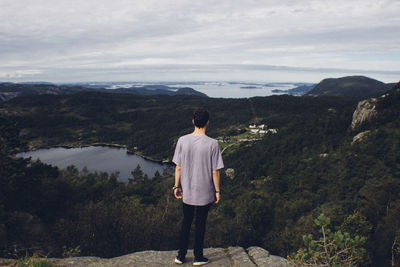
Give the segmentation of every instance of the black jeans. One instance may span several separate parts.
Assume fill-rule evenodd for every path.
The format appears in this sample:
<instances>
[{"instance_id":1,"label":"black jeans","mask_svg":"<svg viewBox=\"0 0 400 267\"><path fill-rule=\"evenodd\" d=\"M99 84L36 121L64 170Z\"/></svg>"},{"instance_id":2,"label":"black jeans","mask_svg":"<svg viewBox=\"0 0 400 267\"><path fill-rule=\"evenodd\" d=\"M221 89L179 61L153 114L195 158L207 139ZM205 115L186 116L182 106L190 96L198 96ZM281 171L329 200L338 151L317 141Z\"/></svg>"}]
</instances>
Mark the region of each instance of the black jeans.
<instances>
[{"instance_id":1,"label":"black jeans","mask_svg":"<svg viewBox=\"0 0 400 267\"><path fill-rule=\"evenodd\" d=\"M195 206L186 204L182 202L183 204L183 212L184 216L182 224L180 240L180 244L179 255L181 257L185 257L187 252L191 226L193 219L195 210L196 210L195 229L195 236L194 255L196 259L203 257L203 244L205 232L207 216L208 216L208 212L210 208L211 204L203 206Z\"/></svg>"}]
</instances>

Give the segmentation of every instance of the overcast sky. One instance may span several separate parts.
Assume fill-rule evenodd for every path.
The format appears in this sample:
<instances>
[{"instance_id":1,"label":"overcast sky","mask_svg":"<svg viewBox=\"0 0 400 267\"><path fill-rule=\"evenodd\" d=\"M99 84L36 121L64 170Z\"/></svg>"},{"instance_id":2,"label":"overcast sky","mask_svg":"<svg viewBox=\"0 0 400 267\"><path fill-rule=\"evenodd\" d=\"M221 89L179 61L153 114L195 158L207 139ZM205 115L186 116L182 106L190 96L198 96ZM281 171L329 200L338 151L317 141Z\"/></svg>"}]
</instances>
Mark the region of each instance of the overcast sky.
<instances>
[{"instance_id":1,"label":"overcast sky","mask_svg":"<svg viewBox=\"0 0 400 267\"><path fill-rule=\"evenodd\" d=\"M255 1L213 0L37 0L0 0L0 81L43 81L62 82L85 81L223 81L292 81L317 82L322 78L352 75L366 75L388 83L400 80L400 0L275 0Z\"/></svg>"}]
</instances>

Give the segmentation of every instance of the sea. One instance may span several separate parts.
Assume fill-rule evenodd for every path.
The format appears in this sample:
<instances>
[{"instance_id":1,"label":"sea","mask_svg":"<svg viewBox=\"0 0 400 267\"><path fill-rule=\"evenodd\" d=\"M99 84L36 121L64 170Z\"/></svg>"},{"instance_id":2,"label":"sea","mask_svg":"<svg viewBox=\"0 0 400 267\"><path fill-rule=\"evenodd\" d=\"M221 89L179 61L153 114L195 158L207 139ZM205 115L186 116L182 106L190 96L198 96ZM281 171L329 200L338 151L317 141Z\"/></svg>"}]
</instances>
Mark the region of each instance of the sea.
<instances>
[{"instance_id":1,"label":"sea","mask_svg":"<svg viewBox=\"0 0 400 267\"><path fill-rule=\"evenodd\" d=\"M218 98L247 98L259 96L269 96L289 93L289 90L302 85L311 85L308 83L279 83L257 82L221 82L218 81L214 82L97 82L81 84L82 85L94 88L98 88L115 89L122 88L141 87L149 85L163 85L176 88L190 87L211 97ZM279 90L279 92L275 92L272 90Z\"/></svg>"}]
</instances>

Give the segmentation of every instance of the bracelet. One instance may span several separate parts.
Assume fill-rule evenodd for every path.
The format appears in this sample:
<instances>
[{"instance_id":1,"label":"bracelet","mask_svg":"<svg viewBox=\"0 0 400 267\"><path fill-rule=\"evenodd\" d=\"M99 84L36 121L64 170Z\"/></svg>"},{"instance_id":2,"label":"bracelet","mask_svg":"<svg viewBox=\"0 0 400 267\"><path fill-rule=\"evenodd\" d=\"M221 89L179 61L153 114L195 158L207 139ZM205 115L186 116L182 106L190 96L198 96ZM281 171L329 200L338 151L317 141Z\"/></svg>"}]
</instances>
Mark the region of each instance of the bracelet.
<instances>
[{"instance_id":1,"label":"bracelet","mask_svg":"<svg viewBox=\"0 0 400 267\"><path fill-rule=\"evenodd\" d=\"M220 193L220 191L215 191L215 193Z\"/></svg>"},{"instance_id":2,"label":"bracelet","mask_svg":"<svg viewBox=\"0 0 400 267\"><path fill-rule=\"evenodd\" d=\"M180 188L179 186L173 186L172 190L174 190Z\"/></svg>"}]
</instances>

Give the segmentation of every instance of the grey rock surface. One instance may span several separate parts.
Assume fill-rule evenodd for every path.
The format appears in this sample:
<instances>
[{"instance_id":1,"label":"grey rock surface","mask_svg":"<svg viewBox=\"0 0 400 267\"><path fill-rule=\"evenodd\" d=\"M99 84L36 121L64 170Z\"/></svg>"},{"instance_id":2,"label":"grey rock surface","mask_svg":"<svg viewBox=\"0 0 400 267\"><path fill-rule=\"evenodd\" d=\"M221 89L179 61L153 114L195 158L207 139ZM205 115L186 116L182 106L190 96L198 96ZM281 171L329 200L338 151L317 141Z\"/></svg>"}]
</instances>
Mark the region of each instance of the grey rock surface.
<instances>
[{"instance_id":1,"label":"grey rock surface","mask_svg":"<svg viewBox=\"0 0 400 267\"><path fill-rule=\"evenodd\" d=\"M47 259L56 266L61 267L123 267L127 266L132 267L155 267L188 266L193 266L193 250L189 250L184 265L175 265L174 260L177 254L176 250L172 251L147 251L137 252L109 259L94 257L76 257L60 259L52 258ZM227 248L208 248L204 249L204 256L208 258L210 262L205 266L214 267L255 267L259 266L284 267L290 266L284 258L272 255L267 251L259 247L251 247L246 250L241 247L231 247ZM0 266L13 266L16 260L0 259Z\"/></svg>"},{"instance_id":2,"label":"grey rock surface","mask_svg":"<svg viewBox=\"0 0 400 267\"><path fill-rule=\"evenodd\" d=\"M258 265L261 266L278 267L286 267L290 266L288 261L279 256L271 255L272 256L268 257L266 262L265 265Z\"/></svg>"},{"instance_id":3,"label":"grey rock surface","mask_svg":"<svg viewBox=\"0 0 400 267\"><path fill-rule=\"evenodd\" d=\"M106 264L107 259L104 259L96 257L72 257L74 258L70 258L60 259L50 258L48 259L49 261L57 266L63 267L72 266L80 267L89 266L110 266Z\"/></svg>"},{"instance_id":4,"label":"grey rock surface","mask_svg":"<svg viewBox=\"0 0 400 267\"><path fill-rule=\"evenodd\" d=\"M269 255L271 254L266 250L262 248L258 247L249 247L247 250L249 256L257 266L262 267L286 267L290 266L288 261L285 258L273 255Z\"/></svg>"},{"instance_id":5,"label":"grey rock surface","mask_svg":"<svg viewBox=\"0 0 400 267\"><path fill-rule=\"evenodd\" d=\"M366 138L370 132L370 130L362 132L361 132L357 134L357 135L353 137L352 143L351 143L352 145L357 142L360 141L364 140L365 136Z\"/></svg>"},{"instance_id":6,"label":"grey rock surface","mask_svg":"<svg viewBox=\"0 0 400 267\"><path fill-rule=\"evenodd\" d=\"M351 129L354 130L358 129L361 126L366 122L371 122L377 116L377 112L376 108L377 98L373 98L365 100L364 100L358 103L358 105L354 113L352 118Z\"/></svg>"},{"instance_id":7,"label":"grey rock surface","mask_svg":"<svg viewBox=\"0 0 400 267\"><path fill-rule=\"evenodd\" d=\"M228 255L231 259L233 263L233 266L238 267L256 267L256 266L249 257L249 256L245 250L241 247L229 247L227 253L228 251Z\"/></svg>"}]
</instances>

